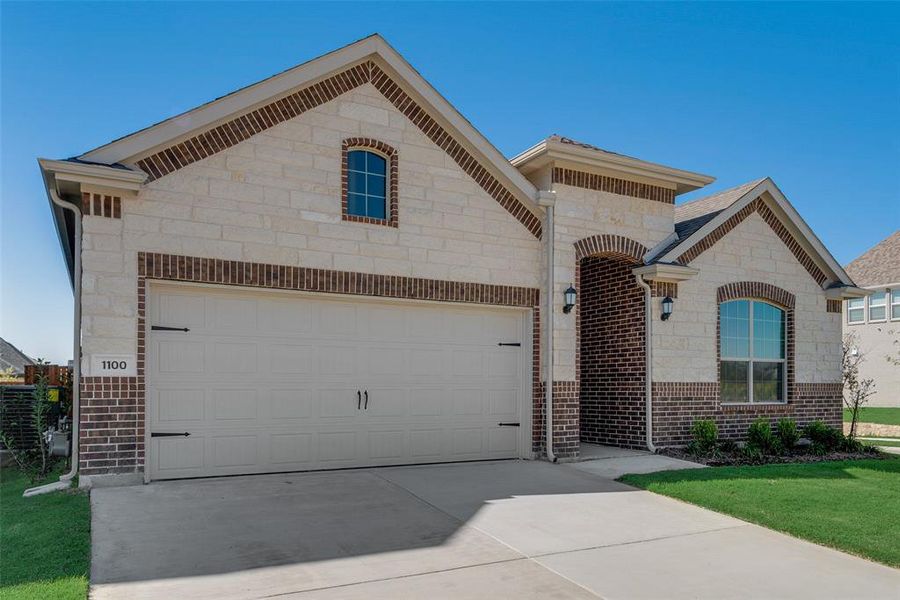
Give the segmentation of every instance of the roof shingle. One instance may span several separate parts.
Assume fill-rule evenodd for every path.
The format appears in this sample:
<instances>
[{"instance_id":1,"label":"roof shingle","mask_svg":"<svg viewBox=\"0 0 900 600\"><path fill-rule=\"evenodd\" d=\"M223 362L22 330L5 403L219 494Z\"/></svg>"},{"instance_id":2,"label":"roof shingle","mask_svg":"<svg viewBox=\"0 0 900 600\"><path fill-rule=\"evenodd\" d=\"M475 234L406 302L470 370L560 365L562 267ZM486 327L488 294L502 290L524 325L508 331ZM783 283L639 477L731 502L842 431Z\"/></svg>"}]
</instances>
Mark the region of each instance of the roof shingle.
<instances>
[{"instance_id":1,"label":"roof shingle","mask_svg":"<svg viewBox=\"0 0 900 600\"><path fill-rule=\"evenodd\" d=\"M858 286L874 286L891 284L900 282L900 229L870 249L845 267L848 274Z\"/></svg>"}]
</instances>

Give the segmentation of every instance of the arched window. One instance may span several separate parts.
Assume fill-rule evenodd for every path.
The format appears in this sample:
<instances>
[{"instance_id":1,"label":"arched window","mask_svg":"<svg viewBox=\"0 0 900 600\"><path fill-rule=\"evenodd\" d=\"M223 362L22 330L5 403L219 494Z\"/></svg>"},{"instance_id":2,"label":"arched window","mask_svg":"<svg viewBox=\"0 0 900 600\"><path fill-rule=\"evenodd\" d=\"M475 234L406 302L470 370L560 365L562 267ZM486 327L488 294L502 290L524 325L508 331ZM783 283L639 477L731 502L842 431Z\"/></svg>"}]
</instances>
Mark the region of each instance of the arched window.
<instances>
[{"instance_id":1,"label":"arched window","mask_svg":"<svg viewBox=\"0 0 900 600\"><path fill-rule=\"evenodd\" d=\"M738 299L721 303L719 308L720 324L720 370L719 377L721 401L725 403L769 403L786 401L786 326L785 311L772 304L762 301L746 299Z\"/></svg>"},{"instance_id":2,"label":"arched window","mask_svg":"<svg viewBox=\"0 0 900 600\"><path fill-rule=\"evenodd\" d=\"M364 217L372 219L387 219L387 201L388 181L387 158L377 153L362 149L350 149L347 155L347 214L358 217Z\"/></svg>"}]
</instances>

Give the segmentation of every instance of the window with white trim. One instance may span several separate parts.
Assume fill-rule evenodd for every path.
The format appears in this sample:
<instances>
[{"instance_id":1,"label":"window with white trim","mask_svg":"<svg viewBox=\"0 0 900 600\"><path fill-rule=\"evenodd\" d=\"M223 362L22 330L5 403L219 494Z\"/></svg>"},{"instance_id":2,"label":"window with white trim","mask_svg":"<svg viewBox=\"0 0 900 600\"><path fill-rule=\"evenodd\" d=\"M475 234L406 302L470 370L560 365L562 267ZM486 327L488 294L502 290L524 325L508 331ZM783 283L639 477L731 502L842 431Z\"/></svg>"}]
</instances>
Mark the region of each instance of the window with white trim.
<instances>
[{"instance_id":1,"label":"window with white trim","mask_svg":"<svg viewBox=\"0 0 900 600\"><path fill-rule=\"evenodd\" d=\"M900 320L900 289L894 289L890 291L891 299L891 320Z\"/></svg>"},{"instance_id":2,"label":"window with white trim","mask_svg":"<svg viewBox=\"0 0 900 600\"><path fill-rule=\"evenodd\" d=\"M865 298L852 298L847 301L848 309L847 313L848 315L848 324L854 324L863 323L865 320Z\"/></svg>"},{"instance_id":3,"label":"window with white trim","mask_svg":"<svg viewBox=\"0 0 900 600\"><path fill-rule=\"evenodd\" d=\"M887 295L885 291L871 293L868 299L868 304L869 308L868 317L868 321L884 321L886 318L886 311Z\"/></svg>"},{"instance_id":4,"label":"window with white trim","mask_svg":"<svg viewBox=\"0 0 900 600\"><path fill-rule=\"evenodd\" d=\"M722 403L765 403L786 402L786 324L785 311L767 302L745 299L720 303L720 394Z\"/></svg>"}]
</instances>

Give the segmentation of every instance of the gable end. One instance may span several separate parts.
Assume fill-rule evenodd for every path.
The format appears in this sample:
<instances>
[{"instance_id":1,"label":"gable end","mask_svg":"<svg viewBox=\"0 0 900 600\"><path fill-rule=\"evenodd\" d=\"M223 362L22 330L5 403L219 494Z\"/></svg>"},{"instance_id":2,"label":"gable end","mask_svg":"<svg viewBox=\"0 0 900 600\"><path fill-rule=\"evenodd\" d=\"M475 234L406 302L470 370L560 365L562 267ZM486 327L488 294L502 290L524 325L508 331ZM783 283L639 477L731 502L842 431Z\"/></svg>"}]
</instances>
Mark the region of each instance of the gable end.
<instances>
[{"instance_id":1,"label":"gable end","mask_svg":"<svg viewBox=\"0 0 900 600\"><path fill-rule=\"evenodd\" d=\"M713 245L753 213L758 212L763 219L785 244L800 263L820 286L824 285L827 280L825 273L818 267L813 259L803 248L782 222L761 197L757 197L717 227L706 236L677 257L676 262L683 264L688 264Z\"/></svg>"},{"instance_id":2,"label":"gable end","mask_svg":"<svg viewBox=\"0 0 900 600\"><path fill-rule=\"evenodd\" d=\"M447 153L480 187L540 240L542 233L541 220L431 116L372 60L356 65L282 98L138 160L136 165L149 174L148 182L152 181L244 141L254 135L327 102L366 83L370 83L433 142Z\"/></svg>"}]
</instances>

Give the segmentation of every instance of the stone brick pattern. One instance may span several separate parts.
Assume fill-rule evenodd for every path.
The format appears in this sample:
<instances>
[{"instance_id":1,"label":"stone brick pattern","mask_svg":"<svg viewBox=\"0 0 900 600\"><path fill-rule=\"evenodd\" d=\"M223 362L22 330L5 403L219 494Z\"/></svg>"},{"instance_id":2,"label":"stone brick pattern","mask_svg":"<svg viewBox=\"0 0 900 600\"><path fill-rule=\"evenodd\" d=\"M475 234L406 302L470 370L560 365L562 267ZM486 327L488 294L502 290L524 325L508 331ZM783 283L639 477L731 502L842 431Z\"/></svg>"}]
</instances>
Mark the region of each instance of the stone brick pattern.
<instances>
[{"instance_id":1,"label":"stone brick pattern","mask_svg":"<svg viewBox=\"0 0 900 600\"><path fill-rule=\"evenodd\" d=\"M670 204L674 204L675 196L675 190L659 186L592 173L559 167L554 167L552 171L552 182L571 186L623 195L638 198L652 200Z\"/></svg>"},{"instance_id":2,"label":"stone brick pattern","mask_svg":"<svg viewBox=\"0 0 900 600\"><path fill-rule=\"evenodd\" d=\"M644 310L644 291L636 283L631 271L635 264L610 257L590 257L581 261L579 277L580 294L578 371L580 386L581 440L585 442L633 447L643 447L645 443L645 392L646 370Z\"/></svg>"},{"instance_id":3,"label":"stone brick pattern","mask_svg":"<svg viewBox=\"0 0 900 600\"><path fill-rule=\"evenodd\" d=\"M82 195L82 215L95 216L120 219L122 216L122 201L120 197L96 193L84 192Z\"/></svg>"},{"instance_id":4,"label":"stone brick pattern","mask_svg":"<svg viewBox=\"0 0 900 600\"><path fill-rule=\"evenodd\" d=\"M139 160L136 165L148 173L151 181L162 177L193 163L232 147L258 134L320 106L370 82L430 139L441 148L482 188L531 232L537 238L541 238L541 220L497 179L445 129L433 118L373 61L367 61L293 93L285 97Z\"/></svg>"},{"instance_id":5,"label":"stone brick pattern","mask_svg":"<svg viewBox=\"0 0 900 600\"><path fill-rule=\"evenodd\" d=\"M343 220L377 225L379 224L398 228L398 177L399 171L397 150L388 144L375 139L360 137L343 139L342 146L341 201L341 212ZM369 149L374 150L386 156L388 160L386 208L386 219L380 219L348 214L348 191L349 179L348 152L352 149Z\"/></svg>"},{"instance_id":6,"label":"stone brick pattern","mask_svg":"<svg viewBox=\"0 0 900 600\"><path fill-rule=\"evenodd\" d=\"M718 384L710 382L654 382L652 386L653 404L654 444L661 447L685 445L691 441L690 428L696 419L711 419L717 422L721 439L744 440L750 424L759 417L765 417L773 423L784 417L795 419L800 427L814 420L821 420L834 427L841 427L842 387L841 383L796 384L794 396L785 404L720 405Z\"/></svg>"},{"instance_id":7,"label":"stone brick pattern","mask_svg":"<svg viewBox=\"0 0 900 600\"><path fill-rule=\"evenodd\" d=\"M705 251L711 248L723 237L753 213L757 212L772 229L799 262L820 286L826 282L827 278L811 257L788 230L784 224L762 198L757 198L749 203L702 239L682 253L676 260L681 263L688 264Z\"/></svg>"},{"instance_id":8,"label":"stone brick pattern","mask_svg":"<svg viewBox=\"0 0 900 600\"><path fill-rule=\"evenodd\" d=\"M79 468L81 474L86 475L133 472L142 469L144 462L144 427L145 395L143 377L81 377Z\"/></svg>"},{"instance_id":9,"label":"stone brick pattern","mask_svg":"<svg viewBox=\"0 0 900 600\"><path fill-rule=\"evenodd\" d=\"M722 296L720 291L740 282L758 282L760 290L746 289L740 293L752 297L767 297L777 303L790 303L777 295L763 295L763 287L778 288L793 298L793 351L788 353L792 358L794 381L801 383L829 383L840 379L841 314L827 312L825 292L779 237L758 213L752 212L714 246L695 258L691 265L701 271L697 277L679 283L672 317L666 321L660 320L660 301L651 303L653 326L653 379L660 382L701 382L718 383L718 304Z\"/></svg>"}]
</instances>

